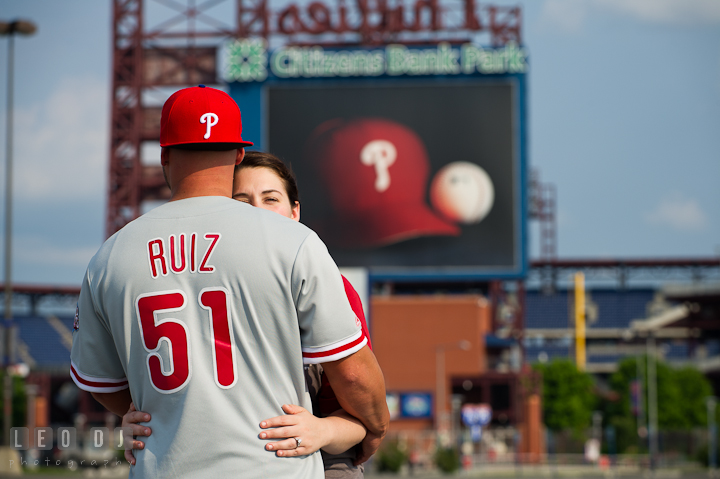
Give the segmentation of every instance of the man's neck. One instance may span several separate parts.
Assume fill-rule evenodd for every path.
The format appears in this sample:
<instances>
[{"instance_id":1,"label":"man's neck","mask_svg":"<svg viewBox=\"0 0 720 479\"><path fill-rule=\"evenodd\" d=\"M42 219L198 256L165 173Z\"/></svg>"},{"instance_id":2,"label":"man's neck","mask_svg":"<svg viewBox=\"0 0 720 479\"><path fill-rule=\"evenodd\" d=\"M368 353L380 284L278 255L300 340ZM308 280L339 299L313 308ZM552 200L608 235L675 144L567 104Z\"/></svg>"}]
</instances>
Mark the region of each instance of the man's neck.
<instances>
[{"instance_id":1,"label":"man's neck","mask_svg":"<svg viewBox=\"0 0 720 479\"><path fill-rule=\"evenodd\" d=\"M187 177L178 182L177 187L173 188L170 201L174 201L188 198L204 196L222 196L232 198L232 177L228 180L224 177L219 176L215 177L210 177L206 176L202 178Z\"/></svg>"},{"instance_id":2,"label":"man's neck","mask_svg":"<svg viewBox=\"0 0 720 479\"><path fill-rule=\"evenodd\" d=\"M224 196L230 198L232 194L232 187L236 152L198 152L172 151L169 161L169 176L171 187L171 201L202 196Z\"/></svg>"}]
</instances>

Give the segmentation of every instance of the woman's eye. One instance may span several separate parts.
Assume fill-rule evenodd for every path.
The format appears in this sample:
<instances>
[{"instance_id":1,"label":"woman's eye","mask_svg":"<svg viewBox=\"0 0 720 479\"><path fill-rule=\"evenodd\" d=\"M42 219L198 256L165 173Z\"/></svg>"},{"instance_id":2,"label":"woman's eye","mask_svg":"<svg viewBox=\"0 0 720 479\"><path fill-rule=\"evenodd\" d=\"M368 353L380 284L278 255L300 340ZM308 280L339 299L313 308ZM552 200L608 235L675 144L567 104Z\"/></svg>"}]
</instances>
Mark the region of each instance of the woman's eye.
<instances>
[{"instance_id":1,"label":"woman's eye","mask_svg":"<svg viewBox=\"0 0 720 479\"><path fill-rule=\"evenodd\" d=\"M265 201L268 202L275 202L279 201L277 199L272 197L265 198Z\"/></svg>"}]
</instances>

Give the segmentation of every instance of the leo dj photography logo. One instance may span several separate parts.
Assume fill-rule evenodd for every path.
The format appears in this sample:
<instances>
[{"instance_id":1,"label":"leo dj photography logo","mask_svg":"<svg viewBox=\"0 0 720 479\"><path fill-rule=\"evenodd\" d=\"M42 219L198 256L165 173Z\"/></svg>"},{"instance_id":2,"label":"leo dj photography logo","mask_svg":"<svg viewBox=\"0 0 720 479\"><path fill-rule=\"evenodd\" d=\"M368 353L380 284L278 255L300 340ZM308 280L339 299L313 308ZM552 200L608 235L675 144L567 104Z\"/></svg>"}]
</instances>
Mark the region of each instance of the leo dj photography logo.
<instances>
[{"instance_id":1,"label":"leo dj photography logo","mask_svg":"<svg viewBox=\"0 0 720 479\"><path fill-rule=\"evenodd\" d=\"M75 449L90 441L95 448L106 448L118 451L132 449L132 428L115 427L112 431L106 427L92 427L80 435L75 427L59 427L56 432L50 427L39 427L33 428L31 436L31 429L24 427L11 428L11 449L24 451L33 448L41 450L50 450L56 447L61 451Z\"/></svg>"},{"instance_id":2,"label":"leo dj photography logo","mask_svg":"<svg viewBox=\"0 0 720 479\"><path fill-rule=\"evenodd\" d=\"M119 452L132 448L132 429L120 427L112 429L105 427L95 427L79 431L76 427L60 427L55 430L49 427L37 427L32 429L24 427L10 428L10 448L19 451L26 451L18 464L15 460L10 459L9 467L37 467L44 466L67 467L73 470L79 467L87 466L98 467L115 467L124 464ZM57 451L53 458L47 457L39 459L38 451Z\"/></svg>"}]
</instances>

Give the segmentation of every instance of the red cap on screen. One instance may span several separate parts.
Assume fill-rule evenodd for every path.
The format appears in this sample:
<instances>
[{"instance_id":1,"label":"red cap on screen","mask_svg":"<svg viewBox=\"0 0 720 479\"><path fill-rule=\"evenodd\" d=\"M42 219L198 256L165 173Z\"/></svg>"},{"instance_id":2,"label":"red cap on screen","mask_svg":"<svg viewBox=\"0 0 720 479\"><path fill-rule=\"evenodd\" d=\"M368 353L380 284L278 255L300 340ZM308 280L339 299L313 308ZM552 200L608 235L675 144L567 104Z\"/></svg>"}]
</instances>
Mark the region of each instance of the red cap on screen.
<instances>
[{"instance_id":1,"label":"red cap on screen","mask_svg":"<svg viewBox=\"0 0 720 479\"><path fill-rule=\"evenodd\" d=\"M328 121L317 127L308 143L306 153L308 160L315 164L326 189L328 203L333 210L333 217L322 225L317 225L321 237L330 243L343 247L367 247L382 246L417 237L433 235L457 235L461 232L456 225L447 222L432 212L425 202L426 191L429 172L429 163L425 147L416 133L399 123L379 118L348 120L339 119Z\"/></svg>"},{"instance_id":2,"label":"red cap on screen","mask_svg":"<svg viewBox=\"0 0 720 479\"><path fill-rule=\"evenodd\" d=\"M172 147L199 150L228 150L252 146L252 142L244 141L241 136L242 130L241 113L235 101L225 92L199 84L198 87L185 88L176 92L170 96L163 106L161 120L160 143L161 147Z\"/></svg>"}]
</instances>

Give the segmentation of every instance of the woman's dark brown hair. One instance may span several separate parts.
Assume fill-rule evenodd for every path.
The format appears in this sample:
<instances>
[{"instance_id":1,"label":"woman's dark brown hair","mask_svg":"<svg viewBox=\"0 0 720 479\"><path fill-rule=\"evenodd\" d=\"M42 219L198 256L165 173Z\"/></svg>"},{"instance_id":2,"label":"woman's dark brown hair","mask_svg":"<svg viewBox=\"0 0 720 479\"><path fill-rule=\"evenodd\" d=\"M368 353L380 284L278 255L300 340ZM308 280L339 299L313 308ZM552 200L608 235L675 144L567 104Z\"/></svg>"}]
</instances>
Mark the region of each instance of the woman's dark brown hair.
<instances>
[{"instance_id":1,"label":"woman's dark brown hair","mask_svg":"<svg viewBox=\"0 0 720 479\"><path fill-rule=\"evenodd\" d=\"M273 171L282 181L285 187L286 193L292 206L299 202L299 195L296 178L290 167L281 160L272 154L258 151L250 151L246 150L244 158L242 162L235 166L235 173L246 168L267 168Z\"/></svg>"}]
</instances>

